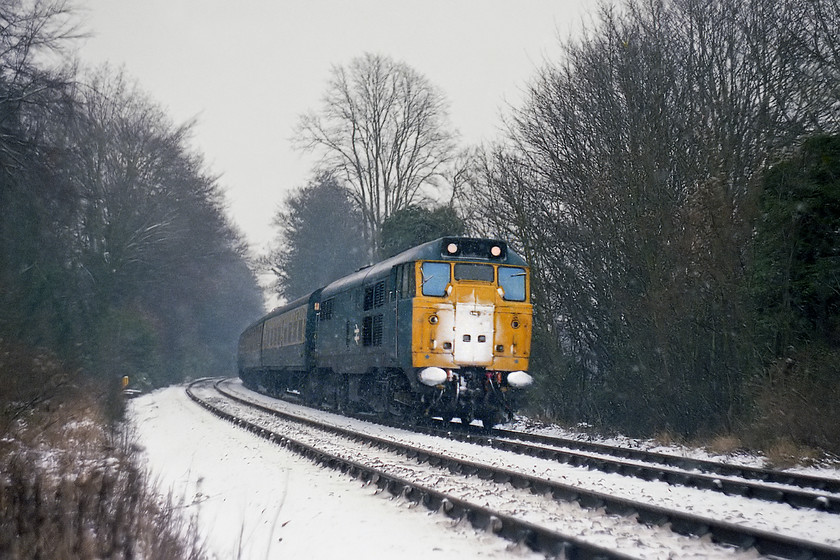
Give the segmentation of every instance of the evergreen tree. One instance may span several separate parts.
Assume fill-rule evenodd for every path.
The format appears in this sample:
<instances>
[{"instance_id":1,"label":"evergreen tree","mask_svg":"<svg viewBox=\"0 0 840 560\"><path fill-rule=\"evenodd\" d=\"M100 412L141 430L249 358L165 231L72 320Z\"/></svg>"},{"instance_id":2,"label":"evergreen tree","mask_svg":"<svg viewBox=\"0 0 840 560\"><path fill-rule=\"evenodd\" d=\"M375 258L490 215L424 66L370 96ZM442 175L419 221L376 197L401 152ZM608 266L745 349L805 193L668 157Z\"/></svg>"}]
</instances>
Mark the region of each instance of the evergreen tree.
<instances>
[{"instance_id":1,"label":"evergreen tree","mask_svg":"<svg viewBox=\"0 0 840 560\"><path fill-rule=\"evenodd\" d=\"M331 173L320 173L307 186L292 192L274 218L274 224L278 231L276 243L267 258L267 265L276 277L275 289L277 294L287 300L295 299L327 284L331 281L350 273L369 262L371 248L365 241L362 216L348 192Z\"/></svg>"},{"instance_id":2,"label":"evergreen tree","mask_svg":"<svg viewBox=\"0 0 840 560\"><path fill-rule=\"evenodd\" d=\"M463 221L452 207L446 206L441 206L431 209L416 205L412 205L396 212L383 222L381 233L382 237L381 246L384 259L390 257L419 244L445 236L455 236L464 235L466 229Z\"/></svg>"},{"instance_id":3,"label":"evergreen tree","mask_svg":"<svg viewBox=\"0 0 840 560\"><path fill-rule=\"evenodd\" d=\"M756 229L755 292L763 323L769 331L771 339L768 345L772 355L780 356L804 342L819 341L840 344L840 135L815 137L804 142L797 155L772 167L766 175L761 201L761 214Z\"/></svg>"}]
</instances>

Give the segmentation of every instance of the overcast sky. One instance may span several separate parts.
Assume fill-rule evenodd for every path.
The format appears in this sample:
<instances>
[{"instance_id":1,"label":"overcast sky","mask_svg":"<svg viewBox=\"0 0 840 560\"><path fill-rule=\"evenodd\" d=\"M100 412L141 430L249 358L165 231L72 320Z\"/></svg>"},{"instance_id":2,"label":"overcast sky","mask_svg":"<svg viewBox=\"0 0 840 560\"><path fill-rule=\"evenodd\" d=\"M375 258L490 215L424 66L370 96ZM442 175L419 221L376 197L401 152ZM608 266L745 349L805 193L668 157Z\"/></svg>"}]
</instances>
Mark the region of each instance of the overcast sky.
<instances>
[{"instance_id":1,"label":"overcast sky","mask_svg":"<svg viewBox=\"0 0 840 560\"><path fill-rule=\"evenodd\" d=\"M178 124L197 117L193 149L204 155L209 171L220 175L232 217L256 251L263 251L274 234L269 222L287 191L307 184L315 160L292 149L289 141L300 114L318 107L333 65L342 65L367 52L389 56L414 68L444 92L450 104L450 119L465 146L497 138L501 115L522 99L521 91L546 58L557 58L559 40L580 28L583 15L595 7L593 0L244 0L76 0L83 11L85 28L94 35L78 50L82 63L93 67L105 62L124 69Z\"/></svg>"}]
</instances>

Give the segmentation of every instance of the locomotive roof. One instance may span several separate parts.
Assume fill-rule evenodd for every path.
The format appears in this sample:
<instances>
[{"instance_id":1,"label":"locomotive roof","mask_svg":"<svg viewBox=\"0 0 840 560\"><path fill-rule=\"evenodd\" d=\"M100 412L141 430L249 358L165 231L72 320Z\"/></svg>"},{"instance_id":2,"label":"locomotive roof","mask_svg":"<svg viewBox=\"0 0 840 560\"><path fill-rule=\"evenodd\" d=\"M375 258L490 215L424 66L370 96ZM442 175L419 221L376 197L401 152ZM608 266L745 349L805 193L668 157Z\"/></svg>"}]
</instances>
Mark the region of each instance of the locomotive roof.
<instances>
[{"instance_id":1,"label":"locomotive roof","mask_svg":"<svg viewBox=\"0 0 840 560\"><path fill-rule=\"evenodd\" d=\"M509 249L504 241L491 239L458 237L443 237L432 241L416 246L380 262L361 269L308 294L276 308L250 325L246 331L273 317L303 305L307 305L314 297L323 296L328 297L343 290L349 286L365 283L369 279L384 277L392 267L399 264L421 260L430 260L488 262L518 266L527 266L526 262L520 255ZM473 250L462 251L455 255L445 254L445 249L451 242L460 247L477 248L482 249L497 245L502 248L502 254L498 257L481 256Z\"/></svg>"},{"instance_id":2,"label":"locomotive roof","mask_svg":"<svg viewBox=\"0 0 840 560\"><path fill-rule=\"evenodd\" d=\"M521 256L509 249L504 241L489 239L458 237L443 237L432 241L416 246L380 262L361 269L354 273L332 282L322 289L322 296L327 297L341 291L348 286L354 285L383 276L394 266L399 264L421 260L467 261L474 262L487 262L520 266L528 266ZM496 245L502 248L502 254L498 257L490 257L488 252L486 256L479 255L476 251L466 251L453 255L445 254L445 249L450 243L454 243L458 246L474 246L484 248Z\"/></svg>"}]
</instances>

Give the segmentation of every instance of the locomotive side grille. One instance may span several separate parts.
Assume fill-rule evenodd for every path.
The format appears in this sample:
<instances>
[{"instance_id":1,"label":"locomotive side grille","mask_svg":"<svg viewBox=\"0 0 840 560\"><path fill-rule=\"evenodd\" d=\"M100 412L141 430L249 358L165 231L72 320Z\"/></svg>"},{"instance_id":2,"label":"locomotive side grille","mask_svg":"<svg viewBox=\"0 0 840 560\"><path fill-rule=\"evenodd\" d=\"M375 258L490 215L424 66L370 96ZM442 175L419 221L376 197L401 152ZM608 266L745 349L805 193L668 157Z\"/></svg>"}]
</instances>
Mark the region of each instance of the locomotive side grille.
<instances>
[{"instance_id":1,"label":"locomotive side grille","mask_svg":"<svg viewBox=\"0 0 840 560\"><path fill-rule=\"evenodd\" d=\"M385 300L385 281L383 280L372 286L367 286L365 290L363 308L365 311L382 306Z\"/></svg>"},{"instance_id":2,"label":"locomotive side grille","mask_svg":"<svg viewBox=\"0 0 840 560\"><path fill-rule=\"evenodd\" d=\"M377 315L363 317L362 340L363 346L381 346L383 337L383 317L382 313Z\"/></svg>"}]
</instances>

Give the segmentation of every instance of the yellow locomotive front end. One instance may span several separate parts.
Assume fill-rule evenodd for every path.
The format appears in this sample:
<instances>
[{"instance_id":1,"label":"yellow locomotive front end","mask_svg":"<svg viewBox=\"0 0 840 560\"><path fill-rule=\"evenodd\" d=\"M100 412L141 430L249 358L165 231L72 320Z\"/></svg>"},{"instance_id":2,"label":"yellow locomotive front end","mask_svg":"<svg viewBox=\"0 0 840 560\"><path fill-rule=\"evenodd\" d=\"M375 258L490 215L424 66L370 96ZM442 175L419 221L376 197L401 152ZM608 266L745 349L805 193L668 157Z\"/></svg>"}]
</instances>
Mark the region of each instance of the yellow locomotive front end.
<instances>
[{"instance_id":1,"label":"yellow locomotive front end","mask_svg":"<svg viewBox=\"0 0 840 560\"><path fill-rule=\"evenodd\" d=\"M529 294L529 269L517 255L509 254L504 244L487 240L467 248L461 247L458 240L453 240L444 246L440 259L415 262L413 271L417 289L413 302L412 325L412 364L421 383L436 390L427 400L433 414L470 420L476 418L483 420L485 425L497 423L511 411L506 393L512 389L521 389L531 384L531 377L526 373L530 351L532 326L532 307Z\"/></svg>"}]
</instances>

